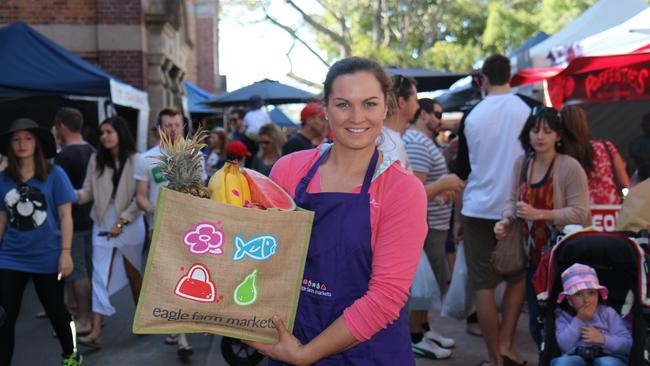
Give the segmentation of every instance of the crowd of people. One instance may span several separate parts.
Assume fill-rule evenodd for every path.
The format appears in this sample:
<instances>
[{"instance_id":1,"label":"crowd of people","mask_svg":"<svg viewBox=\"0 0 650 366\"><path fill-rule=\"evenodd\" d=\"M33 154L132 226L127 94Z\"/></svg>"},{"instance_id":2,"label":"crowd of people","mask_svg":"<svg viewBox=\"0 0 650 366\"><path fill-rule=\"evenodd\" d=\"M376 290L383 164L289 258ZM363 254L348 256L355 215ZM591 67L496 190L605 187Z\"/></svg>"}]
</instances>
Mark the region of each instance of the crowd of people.
<instances>
[{"instance_id":1,"label":"crowd of people","mask_svg":"<svg viewBox=\"0 0 650 366\"><path fill-rule=\"evenodd\" d=\"M276 344L248 343L272 360L268 364L310 364L326 359L332 364L414 365L414 356L441 359L449 358L456 341L441 334L427 316L434 308L434 297L409 296L411 289L433 278L443 299L451 282L455 245L464 246L469 286L476 291L476 314L468 314L468 324L478 322L472 333L484 337L488 358L481 365L507 366L527 364L515 348L515 331L524 302L528 306L530 336L541 347L537 300L532 285L533 274L544 265L556 236L568 225L591 226L591 204L621 204L623 189L647 177L650 163L650 112L641 121L645 135L633 141L629 151L638 168L632 180L613 142L592 138L584 109L568 105L558 111L510 90L510 60L500 54L486 58L479 77L485 97L466 113L451 135L442 130L443 106L434 99L418 98L416 80L400 75L389 77L378 63L364 58L345 58L332 66L325 80L322 101L307 103L300 113L301 128L289 136L272 123L259 97L251 97L249 109L229 109L225 127L213 127L207 140L202 177L205 181L230 160L269 176L293 196L298 206L316 213L304 275L330 284L331 299L302 291L292 335L280 319L273 319L281 340ZM167 184L155 158L161 154L159 143L138 155L126 120L115 115L99 123L99 146L90 146L82 136L83 115L77 110L66 106L54 116L55 136L30 119L17 119L0 138L0 152L7 167L0 174L0 307L6 314L0 329L0 365L9 365L13 354L15 325L25 287L30 278L61 345L64 365L75 366L82 361L73 341L95 347L102 343L102 323L117 311L109 297L128 284L137 303L142 283L142 256L152 233L158 193ZM558 334L564 354L553 365L583 365L574 350L584 344L603 346L606 360L593 364L624 365L630 348L629 331L610 309L598 304L598 293L607 298L592 268L579 264L566 271L564 295L574 311L558 315ZM513 230L519 230L528 252L528 266L517 274L501 275L490 262L497 243ZM187 127L178 109L161 109L155 128L173 138L184 135ZM177 345L179 357L186 358L194 352L185 333L166 336L165 343ZM494 289L505 281L505 290L498 300Z\"/></svg>"}]
</instances>

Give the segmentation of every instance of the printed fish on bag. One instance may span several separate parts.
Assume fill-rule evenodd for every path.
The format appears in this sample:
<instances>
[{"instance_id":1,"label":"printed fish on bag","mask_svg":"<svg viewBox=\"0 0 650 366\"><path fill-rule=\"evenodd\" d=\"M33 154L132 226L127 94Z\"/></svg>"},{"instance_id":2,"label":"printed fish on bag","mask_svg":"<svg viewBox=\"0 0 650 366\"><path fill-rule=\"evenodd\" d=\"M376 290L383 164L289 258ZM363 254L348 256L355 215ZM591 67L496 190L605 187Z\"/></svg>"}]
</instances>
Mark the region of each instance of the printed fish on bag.
<instances>
[{"instance_id":1,"label":"printed fish on bag","mask_svg":"<svg viewBox=\"0 0 650 366\"><path fill-rule=\"evenodd\" d=\"M236 261L240 260L247 256L248 257L255 260L265 260L276 254L278 242L274 235L267 234L253 237L247 241L244 241L243 234L239 234L234 237L235 252L232 259Z\"/></svg>"}]
</instances>

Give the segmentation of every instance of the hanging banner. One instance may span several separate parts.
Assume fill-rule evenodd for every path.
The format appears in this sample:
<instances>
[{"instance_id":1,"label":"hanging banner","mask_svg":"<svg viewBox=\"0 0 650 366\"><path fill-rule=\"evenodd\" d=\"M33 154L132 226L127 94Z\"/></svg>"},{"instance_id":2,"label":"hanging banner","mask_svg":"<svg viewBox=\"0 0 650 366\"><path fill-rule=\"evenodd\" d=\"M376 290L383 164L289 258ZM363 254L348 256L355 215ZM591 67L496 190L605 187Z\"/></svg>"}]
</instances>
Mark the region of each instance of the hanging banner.
<instances>
[{"instance_id":1,"label":"hanging banner","mask_svg":"<svg viewBox=\"0 0 650 366\"><path fill-rule=\"evenodd\" d=\"M616 230L617 219L620 211L621 211L621 205L591 205L592 221L592 226L598 228L602 229L607 232L611 232Z\"/></svg>"},{"instance_id":2,"label":"hanging banner","mask_svg":"<svg viewBox=\"0 0 650 366\"><path fill-rule=\"evenodd\" d=\"M559 75L548 80L548 90L553 106L558 107L569 101L579 103L609 102L620 100L631 100L650 99L650 62L610 68L584 73L569 75Z\"/></svg>"}]
</instances>

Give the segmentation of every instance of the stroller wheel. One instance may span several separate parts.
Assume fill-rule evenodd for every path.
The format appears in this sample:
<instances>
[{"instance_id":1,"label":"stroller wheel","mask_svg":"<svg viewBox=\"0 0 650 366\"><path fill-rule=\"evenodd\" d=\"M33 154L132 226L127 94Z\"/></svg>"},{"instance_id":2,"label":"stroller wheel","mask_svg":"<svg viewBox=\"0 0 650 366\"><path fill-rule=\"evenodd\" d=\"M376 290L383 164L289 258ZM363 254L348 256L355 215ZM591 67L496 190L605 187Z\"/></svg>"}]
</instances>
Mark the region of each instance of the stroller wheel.
<instances>
[{"instance_id":1,"label":"stroller wheel","mask_svg":"<svg viewBox=\"0 0 650 366\"><path fill-rule=\"evenodd\" d=\"M221 349L222 355L227 363L232 366L257 366L264 358L264 356L252 348L237 339L227 337L223 337L221 343Z\"/></svg>"}]
</instances>

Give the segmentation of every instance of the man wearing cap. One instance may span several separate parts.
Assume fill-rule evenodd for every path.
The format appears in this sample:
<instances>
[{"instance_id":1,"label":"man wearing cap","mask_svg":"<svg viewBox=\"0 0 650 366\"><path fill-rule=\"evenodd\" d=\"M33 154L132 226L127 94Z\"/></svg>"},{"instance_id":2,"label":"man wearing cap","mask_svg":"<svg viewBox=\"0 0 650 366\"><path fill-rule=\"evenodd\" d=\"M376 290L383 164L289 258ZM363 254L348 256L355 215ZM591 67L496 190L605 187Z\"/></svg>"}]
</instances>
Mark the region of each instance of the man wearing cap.
<instances>
[{"instance_id":1,"label":"man wearing cap","mask_svg":"<svg viewBox=\"0 0 650 366\"><path fill-rule=\"evenodd\" d=\"M244 119L244 123L246 127L245 134L253 135L257 135L260 128L264 125L272 122L269 115L265 110L261 108L263 104L262 98L258 95L254 95L249 98L249 111L245 114Z\"/></svg>"},{"instance_id":2,"label":"man wearing cap","mask_svg":"<svg viewBox=\"0 0 650 366\"><path fill-rule=\"evenodd\" d=\"M284 145L282 151L282 155L286 155L298 151L314 148L314 141L322 139L326 133L327 123L324 112L320 103L314 102L310 102L301 110L301 119L302 125L301 129L292 136Z\"/></svg>"}]
</instances>

